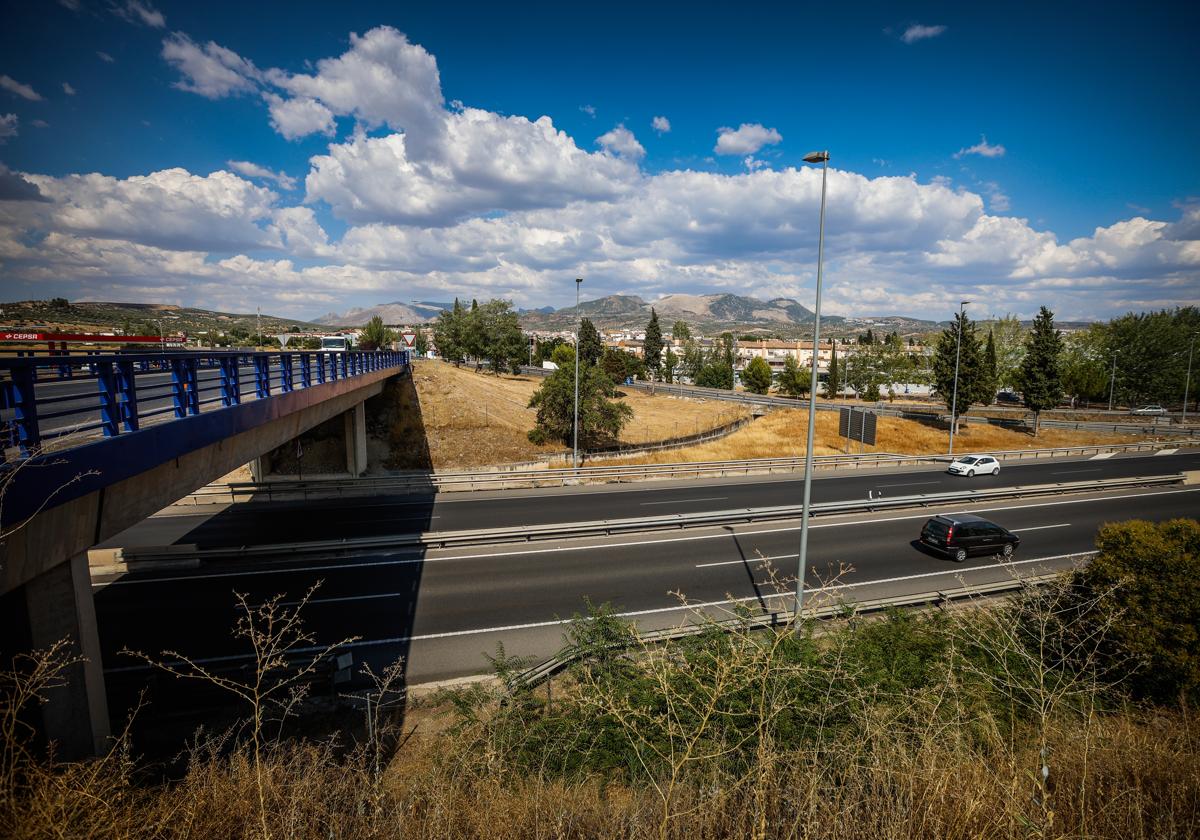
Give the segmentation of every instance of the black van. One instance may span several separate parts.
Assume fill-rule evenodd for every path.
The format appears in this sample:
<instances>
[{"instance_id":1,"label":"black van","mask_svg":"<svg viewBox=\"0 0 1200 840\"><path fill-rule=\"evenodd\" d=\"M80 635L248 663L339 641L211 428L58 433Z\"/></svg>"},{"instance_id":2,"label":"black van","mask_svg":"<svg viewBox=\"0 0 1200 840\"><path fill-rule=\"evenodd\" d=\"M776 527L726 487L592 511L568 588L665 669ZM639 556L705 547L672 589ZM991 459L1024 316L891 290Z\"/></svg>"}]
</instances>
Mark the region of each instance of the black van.
<instances>
[{"instance_id":1,"label":"black van","mask_svg":"<svg viewBox=\"0 0 1200 840\"><path fill-rule=\"evenodd\" d=\"M965 514L947 514L933 517L927 521L921 531L920 543L961 563L970 555L999 555L1006 558L1011 557L1021 541L1017 535L998 525L975 515Z\"/></svg>"}]
</instances>

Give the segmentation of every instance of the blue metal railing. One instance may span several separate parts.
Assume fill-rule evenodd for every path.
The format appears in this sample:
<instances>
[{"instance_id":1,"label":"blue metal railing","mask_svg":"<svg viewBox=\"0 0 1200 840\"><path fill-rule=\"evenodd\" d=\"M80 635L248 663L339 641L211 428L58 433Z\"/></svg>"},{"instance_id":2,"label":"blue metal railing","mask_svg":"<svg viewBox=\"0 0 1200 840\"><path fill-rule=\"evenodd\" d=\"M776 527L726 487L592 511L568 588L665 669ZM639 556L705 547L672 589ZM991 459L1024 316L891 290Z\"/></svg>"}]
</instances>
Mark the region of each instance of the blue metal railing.
<instances>
[{"instance_id":1,"label":"blue metal railing","mask_svg":"<svg viewBox=\"0 0 1200 840\"><path fill-rule=\"evenodd\" d=\"M408 351L275 351L261 352L204 350L75 355L24 355L0 359L0 444L5 450L16 447L25 459L55 439L99 430L106 438L136 432L152 418L182 419L209 410L217 410L376 371L405 367L410 361Z\"/></svg>"}]
</instances>

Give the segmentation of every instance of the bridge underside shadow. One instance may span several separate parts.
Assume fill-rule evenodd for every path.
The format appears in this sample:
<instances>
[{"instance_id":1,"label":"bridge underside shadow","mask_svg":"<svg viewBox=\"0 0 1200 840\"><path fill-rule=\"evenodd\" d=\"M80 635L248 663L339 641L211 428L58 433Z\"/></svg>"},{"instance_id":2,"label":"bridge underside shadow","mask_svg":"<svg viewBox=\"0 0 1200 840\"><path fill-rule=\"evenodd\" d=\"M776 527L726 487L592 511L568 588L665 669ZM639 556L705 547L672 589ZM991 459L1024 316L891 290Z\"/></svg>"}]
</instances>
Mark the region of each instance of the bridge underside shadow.
<instances>
[{"instance_id":1,"label":"bridge underside shadow","mask_svg":"<svg viewBox=\"0 0 1200 840\"><path fill-rule=\"evenodd\" d=\"M3 540L0 546L0 629L5 630L0 656L0 667L9 667L19 655L64 638L87 660L71 668L66 686L56 689L43 711L39 729L58 744L60 756L81 756L104 748L109 734L103 671L86 552L175 501L324 422L347 412L362 411L363 401L380 393L387 379L398 373L393 367L144 428L138 431L30 459L4 475Z\"/></svg>"}]
</instances>

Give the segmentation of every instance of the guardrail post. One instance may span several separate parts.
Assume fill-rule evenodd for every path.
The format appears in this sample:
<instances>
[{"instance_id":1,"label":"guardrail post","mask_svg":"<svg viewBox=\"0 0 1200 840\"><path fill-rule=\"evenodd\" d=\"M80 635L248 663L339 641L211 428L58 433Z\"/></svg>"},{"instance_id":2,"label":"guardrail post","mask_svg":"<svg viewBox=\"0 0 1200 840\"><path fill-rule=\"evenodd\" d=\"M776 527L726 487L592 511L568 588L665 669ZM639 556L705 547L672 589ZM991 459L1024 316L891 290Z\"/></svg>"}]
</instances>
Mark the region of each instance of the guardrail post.
<instances>
[{"instance_id":1,"label":"guardrail post","mask_svg":"<svg viewBox=\"0 0 1200 840\"><path fill-rule=\"evenodd\" d=\"M349 373L350 357L353 351L348 351L335 354L338 357L340 357L340 378L345 379L350 375Z\"/></svg>"},{"instance_id":2,"label":"guardrail post","mask_svg":"<svg viewBox=\"0 0 1200 840\"><path fill-rule=\"evenodd\" d=\"M14 420L17 431L17 439L22 455L28 458L40 445L40 434L34 384L35 380L33 364L12 369Z\"/></svg>"},{"instance_id":3,"label":"guardrail post","mask_svg":"<svg viewBox=\"0 0 1200 840\"><path fill-rule=\"evenodd\" d=\"M196 357L184 359L185 383L187 402L187 412L191 415L198 415L200 411L199 401L198 368L199 363Z\"/></svg>"},{"instance_id":4,"label":"guardrail post","mask_svg":"<svg viewBox=\"0 0 1200 840\"><path fill-rule=\"evenodd\" d=\"M317 384L325 384L327 377L327 361L325 353L319 352L315 358L316 364Z\"/></svg>"},{"instance_id":5,"label":"guardrail post","mask_svg":"<svg viewBox=\"0 0 1200 840\"><path fill-rule=\"evenodd\" d=\"M241 400L240 385L240 374L239 357L235 355L221 358L221 397L223 406L227 407L240 404Z\"/></svg>"},{"instance_id":6,"label":"guardrail post","mask_svg":"<svg viewBox=\"0 0 1200 840\"><path fill-rule=\"evenodd\" d=\"M187 375L183 359L171 359L172 393L175 418L180 419L187 415Z\"/></svg>"},{"instance_id":7,"label":"guardrail post","mask_svg":"<svg viewBox=\"0 0 1200 840\"><path fill-rule=\"evenodd\" d=\"M123 426L125 432L133 432L139 429L138 406L135 376L133 362L128 360L119 360L116 365L117 385L120 391L121 399L121 418Z\"/></svg>"},{"instance_id":8,"label":"guardrail post","mask_svg":"<svg viewBox=\"0 0 1200 840\"><path fill-rule=\"evenodd\" d=\"M256 354L253 359L255 373L256 395L257 399L263 399L270 396L270 380L269 357L264 354Z\"/></svg>"},{"instance_id":9,"label":"guardrail post","mask_svg":"<svg viewBox=\"0 0 1200 840\"><path fill-rule=\"evenodd\" d=\"M301 376L301 388L307 388L311 387L312 383L311 356L307 353L299 353Z\"/></svg>"},{"instance_id":10,"label":"guardrail post","mask_svg":"<svg viewBox=\"0 0 1200 840\"><path fill-rule=\"evenodd\" d=\"M280 358L281 382L281 392L286 393L293 391L293 371L292 354L286 353L281 353Z\"/></svg>"},{"instance_id":11,"label":"guardrail post","mask_svg":"<svg viewBox=\"0 0 1200 840\"><path fill-rule=\"evenodd\" d=\"M109 360L95 363L100 405L101 419L104 437L115 437L120 431L120 407L116 382L113 371L113 365Z\"/></svg>"}]
</instances>

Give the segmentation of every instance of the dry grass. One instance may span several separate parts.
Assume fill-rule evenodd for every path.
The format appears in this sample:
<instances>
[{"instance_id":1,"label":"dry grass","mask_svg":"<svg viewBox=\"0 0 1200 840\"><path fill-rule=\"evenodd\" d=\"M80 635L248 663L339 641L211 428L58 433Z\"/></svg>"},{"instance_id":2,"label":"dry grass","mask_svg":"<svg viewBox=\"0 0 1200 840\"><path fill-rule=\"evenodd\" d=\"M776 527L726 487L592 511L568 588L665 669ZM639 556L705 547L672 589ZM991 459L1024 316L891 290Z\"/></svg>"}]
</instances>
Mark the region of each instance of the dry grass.
<instances>
[{"instance_id":1,"label":"dry grass","mask_svg":"<svg viewBox=\"0 0 1200 840\"><path fill-rule=\"evenodd\" d=\"M535 446L526 436L535 423L535 411L526 406L540 382L540 378L479 373L468 367L456 368L450 364L428 361L415 364L413 374L432 465L435 470L463 468L530 460L562 450L559 445ZM748 415L746 408L717 401L696 400L634 392L624 398L634 411L634 417L622 436L623 442L636 443L655 441L711 429Z\"/></svg>"},{"instance_id":2,"label":"dry grass","mask_svg":"<svg viewBox=\"0 0 1200 840\"><path fill-rule=\"evenodd\" d=\"M622 459L616 463L639 464L740 459L803 455L806 447L807 410L783 409L774 411L745 428L719 440L687 448ZM1109 443L1124 443L1144 439L1139 436L1074 431L1044 428L1036 438L1029 434L1000 427L963 423L956 437L956 452L980 452ZM949 435L945 428L902 418L878 417L876 446L865 446L853 441L849 452L881 452L901 454L924 454L945 453ZM818 411L814 451L818 456L845 452L845 439L838 436L838 414L830 411Z\"/></svg>"}]
</instances>

